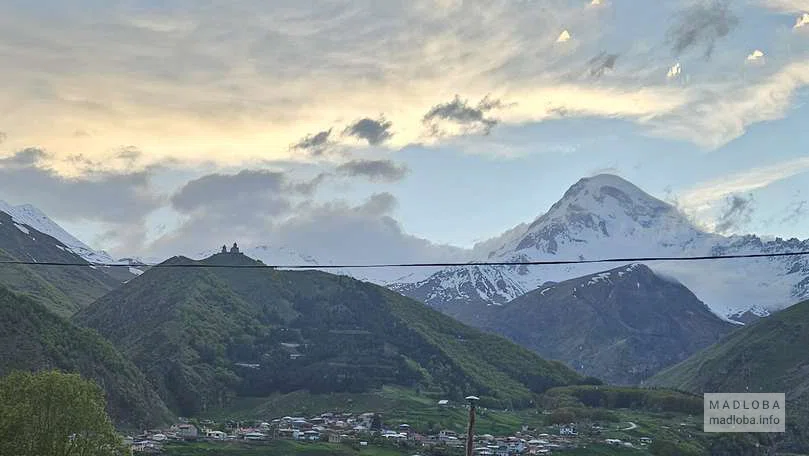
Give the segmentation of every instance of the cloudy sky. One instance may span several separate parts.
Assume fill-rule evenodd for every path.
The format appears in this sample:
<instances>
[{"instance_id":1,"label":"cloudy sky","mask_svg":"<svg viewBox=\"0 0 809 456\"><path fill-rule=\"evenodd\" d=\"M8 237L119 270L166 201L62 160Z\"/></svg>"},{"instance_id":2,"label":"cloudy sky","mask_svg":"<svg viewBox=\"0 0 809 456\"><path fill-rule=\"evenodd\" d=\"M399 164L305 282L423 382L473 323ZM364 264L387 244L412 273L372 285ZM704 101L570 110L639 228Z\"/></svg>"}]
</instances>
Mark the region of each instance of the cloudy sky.
<instances>
[{"instance_id":1,"label":"cloudy sky","mask_svg":"<svg viewBox=\"0 0 809 456\"><path fill-rule=\"evenodd\" d=\"M420 261L452 257L475 244L540 215L581 177L603 172L618 174L658 197L675 203L707 228L725 233L751 232L809 239L809 0L658 1L624 0L411 0L405 1L111 0L7 0L0 4L0 197L12 204L33 203L87 243L117 255L193 253L226 243L286 245L335 259Z\"/></svg>"}]
</instances>

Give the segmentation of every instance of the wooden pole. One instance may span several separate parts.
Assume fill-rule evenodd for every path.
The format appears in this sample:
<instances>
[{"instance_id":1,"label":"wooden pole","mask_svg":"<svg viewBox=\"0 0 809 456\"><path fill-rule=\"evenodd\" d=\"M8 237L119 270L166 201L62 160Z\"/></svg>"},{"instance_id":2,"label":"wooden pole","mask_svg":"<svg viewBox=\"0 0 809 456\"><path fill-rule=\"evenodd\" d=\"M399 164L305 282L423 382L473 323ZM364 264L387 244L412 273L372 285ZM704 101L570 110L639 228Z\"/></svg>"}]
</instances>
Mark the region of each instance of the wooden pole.
<instances>
[{"instance_id":1,"label":"wooden pole","mask_svg":"<svg viewBox=\"0 0 809 456\"><path fill-rule=\"evenodd\" d=\"M474 396L470 396L466 398L469 403L469 417L467 433L466 442L466 456L472 456L473 452L474 444L474 435L475 413L475 404L478 398Z\"/></svg>"}]
</instances>

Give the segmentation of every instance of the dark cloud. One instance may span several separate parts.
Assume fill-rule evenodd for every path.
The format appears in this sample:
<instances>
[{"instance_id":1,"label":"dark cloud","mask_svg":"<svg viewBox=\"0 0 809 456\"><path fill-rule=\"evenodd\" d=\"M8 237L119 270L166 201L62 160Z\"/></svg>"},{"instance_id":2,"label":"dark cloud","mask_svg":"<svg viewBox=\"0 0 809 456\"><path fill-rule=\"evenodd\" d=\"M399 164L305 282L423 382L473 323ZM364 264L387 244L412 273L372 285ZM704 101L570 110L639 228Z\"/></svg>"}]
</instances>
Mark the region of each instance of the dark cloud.
<instances>
[{"instance_id":1,"label":"dark cloud","mask_svg":"<svg viewBox=\"0 0 809 456\"><path fill-rule=\"evenodd\" d=\"M620 54L611 54L604 52L602 52L588 62L590 76L600 78L608 70L613 70Z\"/></svg>"},{"instance_id":2,"label":"dark cloud","mask_svg":"<svg viewBox=\"0 0 809 456\"><path fill-rule=\"evenodd\" d=\"M409 170L405 165L400 165L390 160L352 160L337 167L336 171L338 174L353 177L364 177L374 181L378 180L392 182L398 181L404 178Z\"/></svg>"},{"instance_id":3,"label":"dark cloud","mask_svg":"<svg viewBox=\"0 0 809 456\"><path fill-rule=\"evenodd\" d=\"M289 188L296 193L307 196L311 196L323 182L327 179L333 175L327 172L324 172L319 174L313 178L309 180L295 183L289 185Z\"/></svg>"},{"instance_id":4,"label":"dark cloud","mask_svg":"<svg viewBox=\"0 0 809 456\"><path fill-rule=\"evenodd\" d=\"M350 125L344 130L343 134L365 140L371 145L379 145L390 139L394 135L390 131L392 126L392 122L386 120L383 115L378 119L364 118L357 121Z\"/></svg>"},{"instance_id":5,"label":"dark cloud","mask_svg":"<svg viewBox=\"0 0 809 456\"><path fill-rule=\"evenodd\" d=\"M715 230L719 233L723 234L732 233L748 224L751 220L754 209L754 202L751 194L746 198L739 195L734 195L727 198L725 206L717 220L717 224Z\"/></svg>"},{"instance_id":6,"label":"dark cloud","mask_svg":"<svg viewBox=\"0 0 809 456\"><path fill-rule=\"evenodd\" d=\"M10 156L5 158L0 158L0 168L25 168L33 166L49 156L48 153L41 149L35 148L27 148L17 152Z\"/></svg>"},{"instance_id":7,"label":"dark cloud","mask_svg":"<svg viewBox=\"0 0 809 456\"><path fill-rule=\"evenodd\" d=\"M290 182L285 174L265 171L243 171L237 174L204 176L188 183L172 197L172 204L182 210L188 217L181 226L165 234L147 249L147 255L163 256L179 254L194 255L234 241L243 246L260 245L283 246L314 257L323 262L360 263L393 261L408 262L459 259L466 253L463 249L435 244L423 239L407 234L392 216L398 202L391 193L375 193L359 204L335 199L324 204L313 200L300 187L312 182ZM366 271L370 277L377 273L390 275L391 271ZM320 175L313 180L324 179Z\"/></svg>"},{"instance_id":8,"label":"dark cloud","mask_svg":"<svg viewBox=\"0 0 809 456\"><path fill-rule=\"evenodd\" d=\"M308 135L295 144L290 147L292 149L305 151L313 155L317 156L321 155L328 150L330 143L329 139L333 129L322 131L312 135Z\"/></svg>"},{"instance_id":9,"label":"dark cloud","mask_svg":"<svg viewBox=\"0 0 809 456\"><path fill-rule=\"evenodd\" d=\"M257 211L275 213L288 209L289 205L283 192L286 182L286 175L282 172L262 170L244 170L236 174L210 174L191 181L187 183L170 198L172 208L182 213L191 213L201 210L213 210L223 215L238 216L245 203L249 206L245 209Z\"/></svg>"},{"instance_id":10,"label":"dark cloud","mask_svg":"<svg viewBox=\"0 0 809 456\"><path fill-rule=\"evenodd\" d=\"M136 248L145 238L145 219L147 215L164 204L164 198L152 187L152 178L160 167L153 167L131 172L96 171L92 175L76 178L65 177L46 167L42 161L50 155L41 149L29 148L20 151L8 158L0 159L0 198L34 205L55 219L67 221L90 221L102 223L121 233L127 233L128 249Z\"/></svg>"},{"instance_id":11,"label":"dark cloud","mask_svg":"<svg viewBox=\"0 0 809 456\"><path fill-rule=\"evenodd\" d=\"M489 134L492 128L498 124L498 119L486 117L486 113L492 110L504 107L503 103L499 100L492 100L487 96L476 106L470 106L467 100L462 100L457 93L452 101L439 104L430 109L423 117L422 122L428 126L431 135L436 136L444 135L439 126L439 121L446 121L463 127L465 133L481 133L485 135Z\"/></svg>"},{"instance_id":12,"label":"dark cloud","mask_svg":"<svg viewBox=\"0 0 809 456\"><path fill-rule=\"evenodd\" d=\"M809 211L809 201L803 200L794 203L787 208L787 215L782 219L782 223L797 223L805 217Z\"/></svg>"},{"instance_id":13,"label":"dark cloud","mask_svg":"<svg viewBox=\"0 0 809 456\"><path fill-rule=\"evenodd\" d=\"M264 242L287 246L325 262L330 261L343 264L360 264L364 263L448 261L466 259L467 251L454 247L435 244L429 241L406 233L399 222L392 217L391 212L395 209L397 202L395 197L387 192L373 195L361 204L353 205L338 201L322 205L308 205L297 210L295 216L278 224ZM364 270L360 272L370 278L390 277L394 272L387 270ZM400 276L414 271L401 271Z\"/></svg>"},{"instance_id":14,"label":"dark cloud","mask_svg":"<svg viewBox=\"0 0 809 456\"><path fill-rule=\"evenodd\" d=\"M143 152L135 146L131 146L120 148L116 154L116 157L122 159L132 162L135 162L143 156Z\"/></svg>"},{"instance_id":15,"label":"dark cloud","mask_svg":"<svg viewBox=\"0 0 809 456\"><path fill-rule=\"evenodd\" d=\"M727 0L702 0L679 12L668 32L669 42L675 55L679 55L693 48L703 48L705 57L710 58L718 41L728 35L739 23L737 16L731 11Z\"/></svg>"}]
</instances>

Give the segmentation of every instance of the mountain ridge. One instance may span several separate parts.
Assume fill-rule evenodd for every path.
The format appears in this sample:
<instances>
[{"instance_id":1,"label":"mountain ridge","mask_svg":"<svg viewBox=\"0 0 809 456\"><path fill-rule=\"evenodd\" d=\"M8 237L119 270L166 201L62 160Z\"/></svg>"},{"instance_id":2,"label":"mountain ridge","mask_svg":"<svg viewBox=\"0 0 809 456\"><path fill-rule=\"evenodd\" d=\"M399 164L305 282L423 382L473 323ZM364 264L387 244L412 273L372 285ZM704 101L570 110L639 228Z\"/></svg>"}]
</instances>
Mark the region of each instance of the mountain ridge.
<instances>
[{"instance_id":1,"label":"mountain ridge","mask_svg":"<svg viewBox=\"0 0 809 456\"><path fill-rule=\"evenodd\" d=\"M739 329L716 343L696 353L687 359L660 372L648 381L648 386L674 388L698 394L707 392L746 393L786 393L787 430L786 437L804 451L809 447L809 352L805 349L809 344L809 301L803 301Z\"/></svg>"},{"instance_id":2,"label":"mountain ridge","mask_svg":"<svg viewBox=\"0 0 809 456\"><path fill-rule=\"evenodd\" d=\"M7 264L0 268L0 283L15 292L28 294L36 298L55 312L66 317L73 313L120 284L120 280L99 267L93 266L58 240L37 230L32 226L20 223L10 215L0 211L0 258L4 261L31 263L29 264ZM36 266L38 262L68 263L75 266L58 267L52 266Z\"/></svg>"},{"instance_id":3,"label":"mountain ridge","mask_svg":"<svg viewBox=\"0 0 809 456\"><path fill-rule=\"evenodd\" d=\"M28 297L16 294L0 285L0 345L7 349L0 351L0 376L15 370L37 370L57 369L79 373L84 377L97 382L106 392L108 412L117 424L125 427L136 428L166 424L171 420L170 413L139 370L107 341L93 331L76 326L53 313L43 305Z\"/></svg>"},{"instance_id":4,"label":"mountain ridge","mask_svg":"<svg viewBox=\"0 0 809 456\"><path fill-rule=\"evenodd\" d=\"M478 245L500 245L470 261L527 262L549 260L587 260L607 258L669 256L703 256L742 253L781 253L798 250L809 251L809 240L775 238L768 241L753 235L727 237L701 230L673 206L649 195L633 184L617 176L603 174L579 180L546 212L527 224L522 224L496 238ZM690 289L720 317L726 319L753 309L779 310L809 295L809 260L797 257L734 260L734 264L715 262L686 263L648 261L643 263L657 272L676 278ZM549 266L520 266L498 267L479 265L445 268L424 279L387 284L390 288L455 316L463 315L465 303L475 312L482 306L501 305L549 281L557 282L600 272L604 266L596 263ZM745 276L763 277L759 282L751 284Z\"/></svg>"},{"instance_id":5,"label":"mountain ridge","mask_svg":"<svg viewBox=\"0 0 809 456\"><path fill-rule=\"evenodd\" d=\"M140 367L172 409L187 416L210 407L221 407L237 396L264 396L277 391L304 389L316 392L361 391L387 384L436 388L459 400L473 390L491 404L529 404L534 394L551 386L580 382L583 378L560 363L542 360L537 355L502 338L466 326L421 304L377 285L319 271L288 271L265 268L226 268L219 265L261 265L243 254L220 253L201 261L175 256L167 264L194 264L194 268L153 268L102 298L73 318L76 322L95 329L109 338Z\"/></svg>"},{"instance_id":6,"label":"mountain ridge","mask_svg":"<svg viewBox=\"0 0 809 456\"><path fill-rule=\"evenodd\" d=\"M633 264L595 274L547 285L527 293L502 306L490 306L483 309L470 324L500 334L546 358L560 360L584 375L598 377L611 384L637 385L658 371L684 359L695 352L715 342L738 326L719 318L683 285L655 273L645 265Z\"/></svg>"}]
</instances>

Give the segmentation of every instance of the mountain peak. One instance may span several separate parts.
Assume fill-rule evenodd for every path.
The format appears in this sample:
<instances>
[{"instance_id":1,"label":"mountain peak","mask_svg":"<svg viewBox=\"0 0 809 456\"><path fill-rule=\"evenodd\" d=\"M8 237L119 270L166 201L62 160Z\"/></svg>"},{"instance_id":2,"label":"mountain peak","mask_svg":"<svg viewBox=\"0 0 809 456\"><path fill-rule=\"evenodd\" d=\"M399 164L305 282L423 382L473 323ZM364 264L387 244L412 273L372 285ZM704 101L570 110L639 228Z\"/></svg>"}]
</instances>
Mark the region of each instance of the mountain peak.
<instances>
[{"instance_id":1,"label":"mountain peak","mask_svg":"<svg viewBox=\"0 0 809 456\"><path fill-rule=\"evenodd\" d=\"M42 211L38 208L30 204L12 205L0 199L0 212L4 212L11 216L14 221L22 225L26 225L52 237L60 242L72 251L89 262L94 263L113 263L115 262L107 252L94 250L86 244L75 237L51 219Z\"/></svg>"},{"instance_id":2,"label":"mountain peak","mask_svg":"<svg viewBox=\"0 0 809 456\"><path fill-rule=\"evenodd\" d=\"M546 254L556 255L562 251L564 246L581 245L607 238L614 242L619 239L631 242L639 236L647 235L661 240L663 233L693 237L697 230L676 208L650 195L621 177L609 174L599 174L594 176L581 179L569 188L560 200L553 205L547 213L538 218L530 225L525 234L513 247L514 252L534 248Z\"/></svg>"},{"instance_id":3,"label":"mountain peak","mask_svg":"<svg viewBox=\"0 0 809 456\"><path fill-rule=\"evenodd\" d=\"M592 203L597 202L597 206L603 206L607 198L617 201L621 205L628 208L640 206L655 208L662 210L671 209L670 205L650 195L632 183L618 176L610 174L599 174L594 176L581 179L567 190L562 198L555 206L563 206L567 205L567 209L596 209Z\"/></svg>"}]
</instances>

